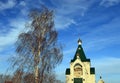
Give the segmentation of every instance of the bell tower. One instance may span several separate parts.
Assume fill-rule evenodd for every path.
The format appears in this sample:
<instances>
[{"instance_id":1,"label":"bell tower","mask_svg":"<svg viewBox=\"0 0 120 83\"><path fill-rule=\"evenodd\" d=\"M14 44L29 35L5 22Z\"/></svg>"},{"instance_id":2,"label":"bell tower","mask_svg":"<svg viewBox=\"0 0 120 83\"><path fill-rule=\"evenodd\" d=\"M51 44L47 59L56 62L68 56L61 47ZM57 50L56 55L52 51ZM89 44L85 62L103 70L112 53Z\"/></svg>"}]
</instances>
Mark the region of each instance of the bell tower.
<instances>
[{"instance_id":1,"label":"bell tower","mask_svg":"<svg viewBox=\"0 0 120 83\"><path fill-rule=\"evenodd\" d=\"M78 47L74 56L72 60L71 58L70 66L71 67L66 69L66 74L65 72L66 76L66 83L95 83L95 68L93 67L91 67L90 63L90 59L86 58L84 51L82 47L82 42L79 38L78 43Z\"/></svg>"}]
</instances>

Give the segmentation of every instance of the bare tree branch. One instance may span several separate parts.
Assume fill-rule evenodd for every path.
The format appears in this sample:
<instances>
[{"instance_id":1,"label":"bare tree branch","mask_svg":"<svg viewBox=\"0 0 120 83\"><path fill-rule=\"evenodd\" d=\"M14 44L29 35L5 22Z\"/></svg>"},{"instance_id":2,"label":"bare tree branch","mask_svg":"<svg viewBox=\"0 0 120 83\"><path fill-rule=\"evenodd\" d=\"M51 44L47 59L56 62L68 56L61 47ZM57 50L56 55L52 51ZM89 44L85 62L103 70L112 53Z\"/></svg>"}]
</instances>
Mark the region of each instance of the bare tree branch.
<instances>
[{"instance_id":1,"label":"bare tree branch","mask_svg":"<svg viewBox=\"0 0 120 83\"><path fill-rule=\"evenodd\" d=\"M31 23L29 27L27 27L28 31L27 32L23 32L20 34L19 35L17 40L15 44L16 48L16 56L11 58L10 60L12 61L12 67L17 69L18 70L23 70L21 71L25 73L29 73L25 76L23 76L26 81L24 82L26 83L33 83L34 80L35 82L36 83L54 83L53 80L53 78L49 76L50 74L57 65L61 63L63 55L62 53L62 49L61 45L57 43L57 38L58 34L54 27L54 22L53 17L54 19L53 11L51 10L46 9L48 8L44 8L40 11L31 11L29 15L31 19ZM50 78L44 78L48 76ZM21 77L18 78L21 79ZM18 79L17 77L16 79ZM55 78L54 79L55 81ZM32 79L32 82L31 81Z\"/></svg>"}]
</instances>

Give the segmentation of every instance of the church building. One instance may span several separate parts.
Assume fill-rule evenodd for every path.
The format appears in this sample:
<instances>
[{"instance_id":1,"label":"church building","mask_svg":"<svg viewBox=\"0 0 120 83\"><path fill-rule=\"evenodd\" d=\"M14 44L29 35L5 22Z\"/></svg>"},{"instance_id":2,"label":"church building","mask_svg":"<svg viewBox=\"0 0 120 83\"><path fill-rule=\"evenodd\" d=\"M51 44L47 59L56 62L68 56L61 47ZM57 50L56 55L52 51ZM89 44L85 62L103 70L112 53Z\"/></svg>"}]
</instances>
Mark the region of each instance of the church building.
<instances>
[{"instance_id":1,"label":"church building","mask_svg":"<svg viewBox=\"0 0 120 83\"><path fill-rule=\"evenodd\" d=\"M90 59L88 59L85 55L84 51L82 47L82 42L79 38L78 43L78 47L74 56L70 63L70 68L67 68L66 71L66 83L95 83L95 68L90 66L92 65L91 64Z\"/></svg>"}]
</instances>

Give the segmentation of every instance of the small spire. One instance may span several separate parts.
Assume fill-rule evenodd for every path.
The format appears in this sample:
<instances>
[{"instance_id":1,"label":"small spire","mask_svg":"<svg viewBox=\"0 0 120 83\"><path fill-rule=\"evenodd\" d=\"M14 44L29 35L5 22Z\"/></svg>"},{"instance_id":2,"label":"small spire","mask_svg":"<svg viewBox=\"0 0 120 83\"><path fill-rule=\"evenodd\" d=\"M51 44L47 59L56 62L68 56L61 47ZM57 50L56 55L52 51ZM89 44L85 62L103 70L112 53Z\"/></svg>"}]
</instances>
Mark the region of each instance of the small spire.
<instances>
[{"instance_id":1,"label":"small spire","mask_svg":"<svg viewBox=\"0 0 120 83\"><path fill-rule=\"evenodd\" d=\"M102 79L101 75L100 78L101 79Z\"/></svg>"},{"instance_id":2,"label":"small spire","mask_svg":"<svg viewBox=\"0 0 120 83\"><path fill-rule=\"evenodd\" d=\"M82 43L83 42L79 39L78 41L78 45L81 45Z\"/></svg>"}]
</instances>

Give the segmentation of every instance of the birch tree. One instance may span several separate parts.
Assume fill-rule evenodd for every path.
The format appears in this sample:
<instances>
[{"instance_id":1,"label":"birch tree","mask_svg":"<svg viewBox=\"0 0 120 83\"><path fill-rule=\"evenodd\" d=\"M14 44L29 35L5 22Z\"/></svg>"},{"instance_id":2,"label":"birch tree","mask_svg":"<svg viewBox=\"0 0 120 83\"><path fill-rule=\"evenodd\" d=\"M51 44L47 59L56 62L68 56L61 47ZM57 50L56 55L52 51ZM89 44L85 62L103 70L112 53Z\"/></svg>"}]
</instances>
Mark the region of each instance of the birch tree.
<instances>
[{"instance_id":1,"label":"birch tree","mask_svg":"<svg viewBox=\"0 0 120 83\"><path fill-rule=\"evenodd\" d=\"M54 27L54 16L53 11L46 8L43 8L39 11L34 11L30 12L29 16L31 20L31 23L25 29L28 31L20 33L17 40L15 45L16 47L16 56L11 58L13 68L21 70L23 72L34 72L34 77L35 83L43 83L44 78L43 78L46 73L50 73L57 65L61 63L63 55L62 53L62 49L61 45L57 42L57 38L58 34L55 28ZM28 81L30 79L29 77Z\"/></svg>"}]
</instances>

